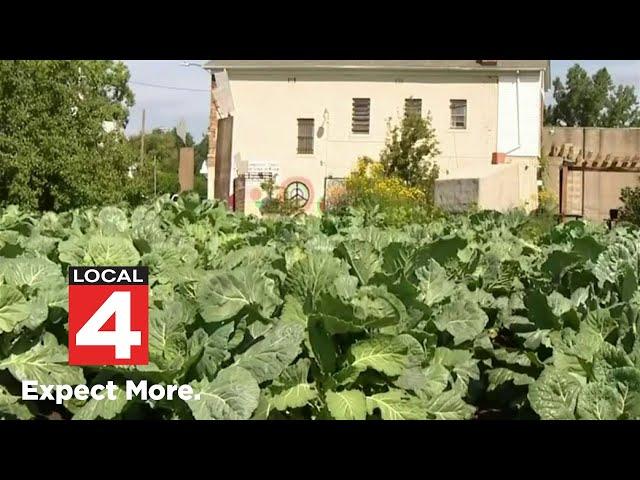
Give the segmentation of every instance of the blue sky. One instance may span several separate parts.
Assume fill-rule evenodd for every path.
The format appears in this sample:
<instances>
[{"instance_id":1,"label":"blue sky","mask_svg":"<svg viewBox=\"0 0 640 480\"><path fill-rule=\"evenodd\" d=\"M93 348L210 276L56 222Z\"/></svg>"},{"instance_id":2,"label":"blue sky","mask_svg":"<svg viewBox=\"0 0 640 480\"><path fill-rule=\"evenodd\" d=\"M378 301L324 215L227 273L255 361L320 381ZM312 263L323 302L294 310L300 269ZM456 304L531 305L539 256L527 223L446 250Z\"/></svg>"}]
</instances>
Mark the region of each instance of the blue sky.
<instances>
[{"instance_id":1,"label":"blue sky","mask_svg":"<svg viewBox=\"0 0 640 480\"><path fill-rule=\"evenodd\" d=\"M134 61L125 61L131 73L131 86L134 91L136 99L135 105L131 110L130 120L127 129L128 134L140 132L142 111L146 110L146 129L159 127L173 128L182 117L186 122L189 130L198 142L207 129L209 110L209 76L204 70L195 66L182 66L183 61L202 64L205 60L178 60L146 61L136 60ZM615 83L634 86L640 92L640 60L551 60L552 77L564 77L567 69L577 62L589 72L593 73L604 66L609 70Z\"/></svg>"}]
</instances>

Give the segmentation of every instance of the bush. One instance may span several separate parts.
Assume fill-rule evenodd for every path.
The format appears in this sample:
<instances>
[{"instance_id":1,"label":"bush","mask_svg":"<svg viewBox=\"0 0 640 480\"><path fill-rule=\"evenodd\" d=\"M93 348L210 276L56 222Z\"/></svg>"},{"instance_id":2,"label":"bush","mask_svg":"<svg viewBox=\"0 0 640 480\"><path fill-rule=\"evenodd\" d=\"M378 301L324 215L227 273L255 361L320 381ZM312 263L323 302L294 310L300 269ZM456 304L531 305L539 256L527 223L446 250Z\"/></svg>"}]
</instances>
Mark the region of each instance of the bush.
<instances>
[{"instance_id":1,"label":"bush","mask_svg":"<svg viewBox=\"0 0 640 480\"><path fill-rule=\"evenodd\" d=\"M302 209L298 206L296 202L285 198L284 193L275 183L275 179L271 178L263 182L262 182L260 186L262 190L266 192L267 196L262 202L260 208L260 214L284 215L288 216L297 214L302 212Z\"/></svg>"},{"instance_id":2,"label":"bush","mask_svg":"<svg viewBox=\"0 0 640 480\"><path fill-rule=\"evenodd\" d=\"M384 150L380 153L380 161L383 167L384 175L388 177L396 177L408 186L420 189L424 194L423 201L429 205L433 205L433 194L435 182L438 176L438 166L431 160L440 153L434 130L431 126L431 118L428 114L426 118L417 115L407 115L402 119L401 123L390 128Z\"/></svg>"},{"instance_id":3,"label":"bush","mask_svg":"<svg viewBox=\"0 0 640 480\"><path fill-rule=\"evenodd\" d=\"M620 212L620 220L627 221L640 226L640 187L631 188L631 187L622 188L620 199L624 205Z\"/></svg>"},{"instance_id":4,"label":"bush","mask_svg":"<svg viewBox=\"0 0 640 480\"><path fill-rule=\"evenodd\" d=\"M545 187L544 187L539 190L538 197L538 212L543 213L547 213L552 214L558 212L558 201L557 197L554 192Z\"/></svg>"},{"instance_id":5,"label":"bush","mask_svg":"<svg viewBox=\"0 0 640 480\"><path fill-rule=\"evenodd\" d=\"M348 177L346 183L346 192L352 206L368 209L377 209L384 217L386 225L400 225L410 223L421 223L431 218L434 213L432 205L428 202L428 198L424 191L417 187L408 185L400 178L396 176L387 176L383 165L367 157L361 157L358 161L356 168Z\"/></svg>"},{"instance_id":6,"label":"bush","mask_svg":"<svg viewBox=\"0 0 640 480\"><path fill-rule=\"evenodd\" d=\"M430 116L406 115L400 124L390 127L385 146L380 155L380 162L376 162L367 157L361 157L346 182L346 192L344 196L336 195L338 201L331 200L331 214L337 210L344 210L346 206L359 207L371 210L382 217L387 225L401 225L409 223L423 223L431 220L437 212L434 208L434 188L438 173L438 166L431 160L440 152Z\"/></svg>"}]
</instances>

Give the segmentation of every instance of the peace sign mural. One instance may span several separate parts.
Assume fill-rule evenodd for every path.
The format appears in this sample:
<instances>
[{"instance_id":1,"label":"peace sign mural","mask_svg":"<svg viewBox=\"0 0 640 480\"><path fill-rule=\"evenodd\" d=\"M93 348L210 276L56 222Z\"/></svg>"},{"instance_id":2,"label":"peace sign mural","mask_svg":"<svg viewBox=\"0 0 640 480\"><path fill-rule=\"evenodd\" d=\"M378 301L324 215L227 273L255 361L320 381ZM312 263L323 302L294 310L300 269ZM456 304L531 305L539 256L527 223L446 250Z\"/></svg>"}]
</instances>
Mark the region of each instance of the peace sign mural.
<instances>
[{"instance_id":1,"label":"peace sign mural","mask_svg":"<svg viewBox=\"0 0 640 480\"><path fill-rule=\"evenodd\" d=\"M299 181L295 181L288 184L285 189L285 194L287 199L294 202L298 208L302 208L306 206L309 201L310 194L309 189L305 183Z\"/></svg>"},{"instance_id":2,"label":"peace sign mural","mask_svg":"<svg viewBox=\"0 0 640 480\"><path fill-rule=\"evenodd\" d=\"M315 198L315 194L312 181L308 178L295 176L286 178L281 184L285 198L294 201L298 207L307 211L312 207Z\"/></svg>"}]
</instances>

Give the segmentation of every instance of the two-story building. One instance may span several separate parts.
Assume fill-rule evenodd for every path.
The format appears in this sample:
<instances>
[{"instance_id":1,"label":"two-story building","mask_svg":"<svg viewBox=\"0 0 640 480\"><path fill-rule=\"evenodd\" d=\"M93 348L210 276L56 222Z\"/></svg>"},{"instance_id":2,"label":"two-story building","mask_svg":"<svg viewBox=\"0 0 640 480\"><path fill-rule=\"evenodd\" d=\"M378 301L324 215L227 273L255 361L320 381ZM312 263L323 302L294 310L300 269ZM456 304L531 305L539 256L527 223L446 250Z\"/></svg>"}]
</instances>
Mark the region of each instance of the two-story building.
<instances>
[{"instance_id":1,"label":"two-story building","mask_svg":"<svg viewBox=\"0 0 640 480\"><path fill-rule=\"evenodd\" d=\"M308 198L305 208L308 213L317 212L324 194L325 178L347 176L360 156L377 158L384 145L390 122L399 122L407 110L431 115L441 153L435 160L439 164L442 180L452 179L486 175L495 163L514 164L511 189L520 206L533 209L537 201L537 167L540 154L544 95L550 84L549 60L355 60L347 61L289 60L281 61L253 60L216 60L204 65L212 74L213 89L224 76L228 99L233 119L231 176L248 173L244 209L245 213L256 213L258 203L264 194L251 173L268 171L276 174L277 183L294 195ZM215 133L219 112L212 107L211 134ZM215 171L210 157L209 182ZM500 208L505 205L482 205L488 208Z\"/></svg>"}]
</instances>

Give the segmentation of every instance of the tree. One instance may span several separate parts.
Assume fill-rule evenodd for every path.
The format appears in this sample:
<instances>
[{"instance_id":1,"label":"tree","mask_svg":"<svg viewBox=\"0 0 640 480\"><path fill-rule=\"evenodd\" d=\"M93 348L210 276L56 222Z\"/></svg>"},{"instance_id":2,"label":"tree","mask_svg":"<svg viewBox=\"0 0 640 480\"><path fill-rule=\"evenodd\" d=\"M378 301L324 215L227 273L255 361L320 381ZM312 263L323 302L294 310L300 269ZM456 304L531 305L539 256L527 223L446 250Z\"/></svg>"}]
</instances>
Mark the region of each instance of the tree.
<instances>
[{"instance_id":1,"label":"tree","mask_svg":"<svg viewBox=\"0 0 640 480\"><path fill-rule=\"evenodd\" d=\"M200 174L203 163L207 162L207 157L209 150L209 141L208 134L204 133L203 137L199 143L195 147L194 157L195 163L196 173L194 186L194 190L199 193L201 198L207 198L207 176Z\"/></svg>"},{"instance_id":2,"label":"tree","mask_svg":"<svg viewBox=\"0 0 640 480\"><path fill-rule=\"evenodd\" d=\"M209 140L208 135L206 132L203 137L199 143L195 147L195 157L196 171L200 171L204 162L206 162L209 149Z\"/></svg>"},{"instance_id":3,"label":"tree","mask_svg":"<svg viewBox=\"0 0 640 480\"><path fill-rule=\"evenodd\" d=\"M172 194L179 192L179 148L184 147L194 147L194 189L200 194L201 198L206 197L206 181L199 172L199 163L198 154L202 141L196 146L190 133L186 134L185 142L179 137L175 128L169 130L155 129L145 135L145 147L144 166L138 170L139 179L146 196L152 196L154 192L153 166L155 159L156 165L157 194L161 195L167 193ZM140 134L130 137L129 142L133 151L140 152Z\"/></svg>"},{"instance_id":4,"label":"tree","mask_svg":"<svg viewBox=\"0 0 640 480\"><path fill-rule=\"evenodd\" d=\"M124 63L113 61L48 61L0 61L0 204L13 203L42 210L62 210L85 205L112 203L125 200L129 192L128 174L134 160L123 133L134 98L128 85L129 73ZM104 128L104 122L113 122L116 128L111 132Z\"/></svg>"},{"instance_id":5,"label":"tree","mask_svg":"<svg viewBox=\"0 0 640 480\"><path fill-rule=\"evenodd\" d=\"M418 188L424 192L426 202L431 203L433 199L433 188L438 175L438 166L431 160L440 153L434 127L432 128L430 114L425 118L419 115L404 115L400 124L390 128L385 146L380 155L380 161L384 168L385 177L399 177L407 186Z\"/></svg>"},{"instance_id":6,"label":"tree","mask_svg":"<svg viewBox=\"0 0 640 480\"><path fill-rule=\"evenodd\" d=\"M630 86L615 86L606 68L598 70L591 78L583 68L576 64L568 70L565 84L557 77L553 83L555 104L545 108L545 123L551 125L560 125L590 127L635 127L640 126L640 110L634 87Z\"/></svg>"}]
</instances>

